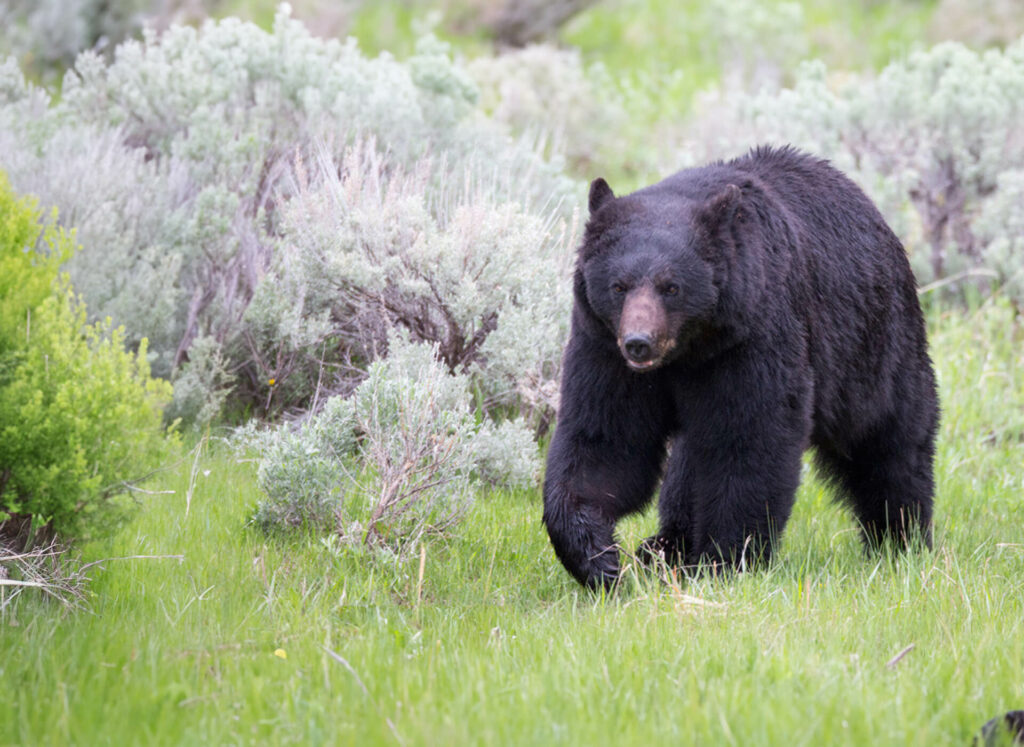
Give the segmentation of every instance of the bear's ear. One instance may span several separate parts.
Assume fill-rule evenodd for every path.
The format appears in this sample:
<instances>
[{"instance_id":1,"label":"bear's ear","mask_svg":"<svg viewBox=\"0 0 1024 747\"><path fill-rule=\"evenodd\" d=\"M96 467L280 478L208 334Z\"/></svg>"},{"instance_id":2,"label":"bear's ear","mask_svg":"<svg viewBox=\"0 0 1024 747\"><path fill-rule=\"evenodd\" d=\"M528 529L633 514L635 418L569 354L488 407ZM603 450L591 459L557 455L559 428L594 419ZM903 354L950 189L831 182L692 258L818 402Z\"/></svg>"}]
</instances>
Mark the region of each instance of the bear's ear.
<instances>
[{"instance_id":1,"label":"bear's ear","mask_svg":"<svg viewBox=\"0 0 1024 747\"><path fill-rule=\"evenodd\" d=\"M720 227L729 225L735 217L741 203L742 195L741 189L736 184L728 184L723 190L703 204L698 212L698 219L710 233L714 234Z\"/></svg>"},{"instance_id":2,"label":"bear's ear","mask_svg":"<svg viewBox=\"0 0 1024 747\"><path fill-rule=\"evenodd\" d=\"M607 202L615 197L613 192L607 182L602 178L597 178L590 185L588 205L590 214L593 215L602 206Z\"/></svg>"}]
</instances>

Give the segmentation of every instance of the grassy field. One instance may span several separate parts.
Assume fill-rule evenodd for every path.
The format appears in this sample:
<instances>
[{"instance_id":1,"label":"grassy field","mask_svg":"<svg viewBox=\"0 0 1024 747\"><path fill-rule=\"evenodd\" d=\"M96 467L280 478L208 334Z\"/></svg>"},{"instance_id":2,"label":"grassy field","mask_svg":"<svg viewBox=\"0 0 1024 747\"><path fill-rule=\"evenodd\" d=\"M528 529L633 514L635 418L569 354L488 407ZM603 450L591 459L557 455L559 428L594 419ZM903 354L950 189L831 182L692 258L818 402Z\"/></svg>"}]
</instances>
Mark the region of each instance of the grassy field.
<instances>
[{"instance_id":1,"label":"grassy field","mask_svg":"<svg viewBox=\"0 0 1024 747\"><path fill-rule=\"evenodd\" d=\"M22 595L0 618L0 744L597 744L966 744L982 722L1004 710L1024 707L1024 477L1024 330L1006 307L992 304L973 314L932 315L933 351L940 371L944 416L939 462L935 553L899 558L865 556L851 521L812 477L805 480L776 564L768 571L720 579L658 579L627 569L628 583L613 597L597 597L578 588L556 562L540 522L540 493L484 495L451 540L430 542L404 561L326 544L316 539L272 540L245 525L257 497L252 464L237 463L216 443L202 454L188 510L189 462L150 487L176 492L148 498L135 520L114 538L83 547L85 561L132 555L183 555L184 559L123 559L93 568L86 611L71 612L44 598ZM654 527L653 514L623 526L623 545L630 548Z\"/></svg>"},{"instance_id":2,"label":"grassy field","mask_svg":"<svg viewBox=\"0 0 1024 747\"><path fill-rule=\"evenodd\" d=\"M542 524L540 491L485 493L449 539L426 542L404 559L313 537L268 537L247 524L259 496L253 463L239 462L217 439L150 483L139 513L117 535L79 547L82 562L94 562L83 608L74 611L31 591L0 607L0 745L266 744L543 744L966 745L985 720L1024 705L1024 327L1007 305L989 300L971 312L931 310L929 320L943 403L934 552L903 557L869 556L862 550L854 524L809 469L775 563L769 570L723 578L657 576L626 565L624 586L613 596L594 595L578 587L555 559ZM598 4L566 25L559 41L579 49L585 63L603 63L636 103L641 126L684 116L695 93L722 80L722 56L697 21L698 0L623 0ZM809 0L801 3L806 53L841 69L877 68L926 41L935 0L882 3ZM429 4L387 0L361 4L348 27L368 54L410 55ZM467 57L491 50L481 29L457 39L442 21L436 30ZM621 544L631 549L657 526L653 511L620 526ZM268 26L277 0L222 3L224 14L244 9ZM626 172L601 164L620 192L628 187Z\"/></svg>"}]
</instances>

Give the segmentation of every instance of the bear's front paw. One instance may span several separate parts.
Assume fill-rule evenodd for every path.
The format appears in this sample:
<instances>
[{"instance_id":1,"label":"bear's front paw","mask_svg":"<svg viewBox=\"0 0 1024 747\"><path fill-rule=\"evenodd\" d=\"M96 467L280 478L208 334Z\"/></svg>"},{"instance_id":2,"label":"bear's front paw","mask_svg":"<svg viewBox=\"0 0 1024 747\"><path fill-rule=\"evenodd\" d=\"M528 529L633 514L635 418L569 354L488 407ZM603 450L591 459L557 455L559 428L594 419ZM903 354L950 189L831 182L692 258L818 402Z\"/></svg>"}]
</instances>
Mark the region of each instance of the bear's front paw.
<instances>
[{"instance_id":1,"label":"bear's front paw","mask_svg":"<svg viewBox=\"0 0 1024 747\"><path fill-rule=\"evenodd\" d=\"M683 560L683 548L681 540L656 535L644 539L638 547L635 556L637 563L648 568L655 568L662 565L675 566L681 565Z\"/></svg>"},{"instance_id":2,"label":"bear's front paw","mask_svg":"<svg viewBox=\"0 0 1024 747\"><path fill-rule=\"evenodd\" d=\"M543 519L546 525L556 554L568 571L582 584L592 589L612 589L619 578L618 546L614 539L614 524L592 506L582 505L566 511L568 500L557 494L553 497L547 495Z\"/></svg>"},{"instance_id":3,"label":"bear's front paw","mask_svg":"<svg viewBox=\"0 0 1024 747\"><path fill-rule=\"evenodd\" d=\"M597 590L603 588L610 591L618 584L620 571L618 559L618 546L616 545L604 549L589 558L590 562L587 570L588 575L583 584L589 588Z\"/></svg>"}]
</instances>

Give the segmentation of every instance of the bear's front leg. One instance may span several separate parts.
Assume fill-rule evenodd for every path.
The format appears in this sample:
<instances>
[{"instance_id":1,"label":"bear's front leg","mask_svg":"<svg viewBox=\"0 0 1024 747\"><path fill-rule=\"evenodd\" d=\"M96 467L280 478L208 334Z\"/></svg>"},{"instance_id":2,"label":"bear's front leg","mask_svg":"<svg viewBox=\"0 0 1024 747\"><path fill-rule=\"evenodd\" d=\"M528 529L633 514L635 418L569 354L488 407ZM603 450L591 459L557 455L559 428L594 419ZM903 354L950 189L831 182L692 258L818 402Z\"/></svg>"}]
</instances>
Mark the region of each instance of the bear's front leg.
<instances>
[{"instance_id":1,"label":"bear's front leg","mask_svg":"<svg viewBox=\"0 0 1024 747\"><path fill-rule=\"evenodd\" d=\"M565 486L553 486L546 483L543 519L557 557L578 582L591 588L611 588L619 577L618 549L614 537L615 519L603 512L599 505Z\"/></svg>"},{"instance_id":2,"label":"bear's front leg","mask_svg":"<svg viewBox=\"0 0 1024 747\"><path fill-rule=\"evenodd\" d=\"M627 514L642 510L649 502L662 470L672 409L665 400L664 382L658 374L640 374L629 371L621 359L580 340L578 333L570 339L563 376L561 404L556 428L549 451L545 478L543 519L558 559L581 584L592 588L611 587L619 577L619 558L613 531L618 520Z\"/></svg>"},{"instance_id":3,"label":"bear's front leg","mask_svg":"<svg viewBox=\"0 0 1024 747\"><path fill-rule=\"evenodd\" d=\"M619 577L618 547L614 537L615 525L621 517L643 509L648 503L660 473L664 447L651 442L643 452L634 441L635 452L630 453L618 446L605 444L601 448L579 434L573 434L561 423L548 455L548 472L545 479L543 519L556 554L568 571L582 584L592 588L611 587Z\"/></svg>"}]
</instances>

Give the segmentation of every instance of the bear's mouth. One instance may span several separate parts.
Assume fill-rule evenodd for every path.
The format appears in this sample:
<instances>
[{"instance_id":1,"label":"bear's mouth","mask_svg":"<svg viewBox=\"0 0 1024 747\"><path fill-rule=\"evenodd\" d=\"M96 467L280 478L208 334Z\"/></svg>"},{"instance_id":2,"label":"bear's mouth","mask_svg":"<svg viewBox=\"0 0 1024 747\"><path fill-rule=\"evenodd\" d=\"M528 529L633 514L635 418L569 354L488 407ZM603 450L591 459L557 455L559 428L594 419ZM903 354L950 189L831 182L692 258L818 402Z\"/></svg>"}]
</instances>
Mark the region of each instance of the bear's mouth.
<instances>
[{"instance_id":1,"label":"bear's mouth","mask_svg":"<svg viewBox=\"0 0 1024 747\"><path fill-rule=\"evenodd\" d=\"M646 371L655 368L660 361L660 359L650 359L642 361L635 361L628 358L626 360L627 365L634 371Z\"/></svg>"},{"instance_id":2,"label":"bear's mouth","mask_svg":"<svg viewBox=\"0 0 1024 747\"><path fill-rule=\"evenodd\" d=\"M673 340L660 339L655 335L634 332L623 336L618 341L618 347L627 366L632 370L638 372L644 372L654 370L663 364L675 346Z\"/></svg>"}]
</instances>

